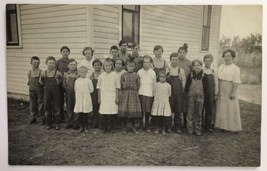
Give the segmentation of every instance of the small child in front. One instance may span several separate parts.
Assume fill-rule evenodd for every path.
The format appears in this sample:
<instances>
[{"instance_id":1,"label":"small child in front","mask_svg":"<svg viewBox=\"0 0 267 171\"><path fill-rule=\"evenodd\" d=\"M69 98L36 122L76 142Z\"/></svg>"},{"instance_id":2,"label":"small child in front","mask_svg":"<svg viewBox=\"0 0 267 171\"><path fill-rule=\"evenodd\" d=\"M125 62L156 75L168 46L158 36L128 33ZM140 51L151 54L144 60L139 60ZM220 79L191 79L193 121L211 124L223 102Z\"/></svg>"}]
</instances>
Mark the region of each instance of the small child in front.
<instances>
[{"instance_id":1,"label":"small child in front","mask_svg":"<svg viewBox=\"0 0 267 171\"><path fill-rule=\"evenodd\" d=\"M166 81L166 74L163 72L159 72L159 83L158 81L155 85L154 92L154 100L151 113L155 120L156 129L154 133L158 134L159 132L160 127L162 127L162 134L166 134L166 129L168 126L166 123L167 119L172 115L169 99L171 96L171 86Z\"/></svg>"},{"instance_id":2,"label":"small child in front","mask_svg":"<svg viewBox=\"0 0 267 171\"><path fill-rule=\"evenodd\" d=\"M76 104L75 102L74 112L78 114L79 114L80 131L81 133L83 132L87 133L88 131L88 121L89 113L92 112L93 109L92 104L91 93L94 91L92 81L87 77L86 76L88 72L88 71L87 67L83 66L82 65L79 69L79 72L80 78L78 78L75 82L74 88L75 92Z\"/></svg>"}]
</instances>

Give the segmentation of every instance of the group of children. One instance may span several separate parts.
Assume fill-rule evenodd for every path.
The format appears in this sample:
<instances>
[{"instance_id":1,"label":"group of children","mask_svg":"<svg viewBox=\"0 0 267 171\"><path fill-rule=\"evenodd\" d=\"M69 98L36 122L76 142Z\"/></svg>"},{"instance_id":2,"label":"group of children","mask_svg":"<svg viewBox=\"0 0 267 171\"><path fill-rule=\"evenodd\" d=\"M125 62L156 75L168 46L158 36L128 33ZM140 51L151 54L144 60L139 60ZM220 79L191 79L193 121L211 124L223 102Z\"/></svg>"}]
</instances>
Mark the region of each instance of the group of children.
<instances>
[{"instance_id":1,"label":"group of children","mask_svg":"<svg viewBox=\"0 0 267 171\"><path fill-rule=\"evenodd\" d=\"M136 135L141 129L150 132L152 127L155 127L154 133L160 133L165 134L174 131L179 134L185 126L189 134L201 135L203 124L207 130L211 132L213 127L215 98L218 90L217 79L216 74L211 67L213 60L213 55L205 55L203 59L205 66L202 70L202 61L198 59L193 60L192 62L185 58L187 51L187 43L178 49L178 53L172 53L170 56L170 66L166 60L162 58L163 50L162 46L156 45L153 50L155 57L153 58L147 55L143 56L139 56L137 43L132 45L132 54L127 53L128 43L123 40L119 42L120 50L116 45L110 48L110 57L102 61L98 59L92 59L94 51L91 47L84 48L83 55L87 58L78 64L75 59L67 59L70 52L69 47L63 46L60 51L62 55L61 59L57 61L54 57L50 56L46 58L47 70L43 71L39 70L40 59L36 56L31 58L32 69L28 73L29 79L31 112L33 117L29 124L36 123L38 115L47 129L51 129L54 122L56 130L60 129L59 123L66 121L66 129L72 127L77 129L80 128L80 132L88 132L89 127L88 122L90 119L92 128L99 128L106 132L113 132L117 129L121 129L123 133L127 133L129 124L132 130ZM66 114L63 109L64 99L66 99Z\"/></svg>"}]
</instances>

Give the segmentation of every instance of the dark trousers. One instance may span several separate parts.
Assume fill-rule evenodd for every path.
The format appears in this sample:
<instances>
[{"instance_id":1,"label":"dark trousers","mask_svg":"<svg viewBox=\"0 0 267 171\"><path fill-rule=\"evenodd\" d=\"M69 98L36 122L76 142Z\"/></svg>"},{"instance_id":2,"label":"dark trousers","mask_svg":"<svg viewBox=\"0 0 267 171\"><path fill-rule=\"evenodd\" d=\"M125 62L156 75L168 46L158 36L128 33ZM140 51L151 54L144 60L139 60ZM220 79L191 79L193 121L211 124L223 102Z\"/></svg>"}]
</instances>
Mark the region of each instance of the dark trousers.
<instances>
[{"instance_id":1,"label":"dark trousers","mask_svg":"<svg viewBox=\"0 0 267 171\"><path fill-rule=\"evenodd\" d=\"M113 131L115 127L115 119L116 115L102 114L103 122L103 129L105 132L109 131Z\"/></svg>"},{"instance_id":2,"label":"dark trousers","mask_svg":"<svg viewBox=\"0 0 267 171\"><path fill-rule=\"evenodd\" d=\"M59 100L60 104L59 109L60 107L60 119L59 117L60 121L60 122L64 120L65 118L64 104L65 100L64 101L65 97L65 90L62 85L62 83L59 87L60 99Z\"/></svg>"},{"instance_id":3,"label":"dark trousers","mask_svg":"<svg viewBox=\"0 0 267 171\"><path fill-rule=\"evenodd\" d=\"M36 119L36 118L41 117L45 117L44 112L44 89L42 88L37 88L33 90L29 90L30 104L30 108L32 117Z\"/></svg>"},{"instance_id":4,"label":"dark trousers","mask_svg":"<svg viewBox=\"0 0 267 171\"><path fill-rule=\"evenodd\" d=\"M60 97L59 88L56 86L52 86L50 87L45 87L44 92L44 97L45 113L47 125L52 126L53 119L52 118L56 119L54 120L55 124L59 124L60 110ZM53 116L54 114L54 118Z\"/></svg>"},{"instance_id":5,"label":"dark trousers","mask_svg":"<svg viewBox=\"0 0 267 171\"><path fill-rule=\"evenodd\" d=\"M208 93L210 94L206 93L208 94L204 94L204 117L203 115L204 119L204 126L207 130L208 129L212 127L212 119L214 115L215 101L214 93Z\"/></svg>"},{"instance_id":6,"label":"dark trousers","mask_svg":"<svg viewBox=\"0 0 267 171\"><path fill-rule=\"evenodd\" d=\"M81 130L88 130L88 120L89 114L87 113L79 113L79 123Z\"/></svg>"}]
</instances>

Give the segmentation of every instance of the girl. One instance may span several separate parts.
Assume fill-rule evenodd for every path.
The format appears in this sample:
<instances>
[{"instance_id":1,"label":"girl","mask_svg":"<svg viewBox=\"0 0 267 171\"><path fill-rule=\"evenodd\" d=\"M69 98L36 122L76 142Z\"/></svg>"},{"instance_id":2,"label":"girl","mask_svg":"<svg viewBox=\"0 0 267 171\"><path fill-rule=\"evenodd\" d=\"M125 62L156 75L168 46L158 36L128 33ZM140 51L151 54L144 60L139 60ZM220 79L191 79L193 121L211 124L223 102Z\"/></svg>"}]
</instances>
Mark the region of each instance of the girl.
<instances>
[{"instance_id":1,"label":"girl","mask_svg":"<svg viewBox=\"0 0 267 171\"><path fill-rule=\"evenodd\" d=\"M127 120L130 119L132 125L132 129L135 134L139 133L136 131L135 124L135 119L140 118L142 117L140 101L139 100L138 94L138 90L140 86L140 77L134 72L135 64L134 60L128 60L127 65L127 72L121 75L121 85L122 91L121 102L119 105L119 111L118 116L122 118L123 119L123 123L124 133L127 133Z\"/></svg>"},{"instance_id":2,"label":"girl","mask_svg":"<svg viewBox=\"0 0 267 171\"><path fill-rule=\"evenodd\" d=\"M183 46L179 47L178 52L178 66L184 70L186 78L187 78L188 74L191 72L192 68L192 62L186 58L187 53L188 51L188 47L187 43L184 43ZM183 120L183 126L186 127L186 123L187 119L186 120L187 106L187 97L186 93L183 93L183 97L182 102L183 102L182 106Z\"/></svg>"},{"instance_id":3,"label":"girl","mask_svg":"<svg viewBox=\"0 0 267 171\"><path fill-rule=\"evenodd\" d=\"M187 123L187 130L188 134L192 135L195 132L199 137L202 133L202 112L204 100L203 83L203 72L201 68L202 66L202 61L197 59L196 59L192 61L193 69L193 71L188 75L186 84L185 89L186 94L187 93L188 98L188 102Z\"/></svg>"},{"instance_id":4,"label":"girl","mask_svg":"<svg viewBox=\"0 0 267 171\"><path fill-rule=\"evenodd\" d=\"M203 116L205 120L204 125L205 129L209 131L210 132L212 132L212 124L214 123L215 113L214 115L215 105L215 101L217 97L218 91L218 78L217 74L213 68L211 68L211 64L213 63L213 56L210 54L208 54L203 57L203 61L205 65L204 69L203 67L204 77L203 79L204 83L204 109L205 113L203 113Z\"/></svg>"},{"instance_id":5,"label":"girl","mask_svg":"<svg viewBox=\"0 0 267 171\"><path fill-rule=\"evenodd\" d=\"M44 109L44 88L39 82L39 81L42 71L39 67L40 63L40 61L39 57L35 56L34 55L31 59L31 61L32 69L29 71L28 76L29 95L30 99L30 106L32 119L31 120L29 123L30 124L36 123L37 121L38 116L41 117L42 117L42 122L43 126L45 124Z\"/></svg>"},{"instance_id":6,"label":"girl","mask_svg":"<svg viewBox=\"0 0 267 171\"><path fill-rule=\"evenodd\" d=\"M46 69L41 75L40 80L39 79L40 84L44 85L44 101L46 120L46 129L51 129L52 127L52 118L54 118L55 118L55 122L56 126L55 129L58 130L60 129L59 125L60 119L60 105L61 107L60 98L60 85L62 82L62 74L58 71L56 69L56 59L52 56L50 56L46 58L47 71ZM53 112L54 116L54 117L52 115Z\"/></svg>"},{"instance_id":7,"label":"girl","mask_svg":"<svg viewBox=\"0 0 267 171\"><path fill-rule=\"evenodd\" d=\"M78 63L78 68L82 67L80 66L85 66L88 70L88 72L87 77L89 78L92 74L94 71L93 64L92 66L93 58L94 51L92 47L85 47L83 50L83 54L85 57L85 59L81 60L79 64Z\"/></svg>"},{"instance_id":8,"label":"girl","mask_svg":"<svg viewBox=\"0 0 267 171\"><path fill-rule=\"evenodd\" d=\"M78 75L77 70L77 63L75 59L70 59L69 62L69 71L64 74L63 82L63 86L65 89L66 96L67 110L66 120L67 118L68 120L67 124L65 128L67 129L73 126L75 127L73 128L77 128L77 119L74 114L75 98L75 96L74 85Z\"/></svg>"},{"instance_id":9,"label":"girl","mask_svg":"<svg viewBox=\"0 0 267 171\"><path fill-rule=\"evenodd\" d=\"M93 62L93 66L95 71L92 74L90 78L92 81L94 89L94 92L92 94L93 112L92 127L93 128L97 128L95 127L101 128L100 118L99 114L99 110L98 95L98 90L96 88L99 76L102 72L101 67L102 69L102 63L99 59L95 59Z\"/></svg>"},{"instance_id":10,"label":"girl","mask_svg":"<svg viewBox=\"0 0 267 171\"><path fill-rule=\"evenodd\" d=\"M185 72L184 71L181 67L178 66L178 53L172 53L170 56L171 66L170 64L169 72L169 76L167 80L168 82L171 86L172 92L170 101L172 109L172 113L174 113L174 131L177 133L181 133L181 130L183 126L183 113L182 109L183 91L185 86L186 80Z\"/></svg>"},{"instance_id":11,"label":"girl","mask_svg":"<svg viewBox=\"0 0 267 171\"><path fill-rule=\"evenodd\" d=\"M153 133L159 133L159 129L161 125L162 127L162 134L166 134L166 121L171 115L171 109L169 101L169 97L171 96L171 86L166 81L166 74L162 72L160 72L159 75L159 83L158 81L155 85L154 92L154 101L153 103L151 115L154 116L156 128L156 131Z\"/></svg>"},{"instance_id":12,"label":"girl","mask_svg":"<svg viewBox=\"0 0 267 171\"><path fill-rule=\"evenodd\" d=\"M91 111L92 113L92 106L91 93L94 91L92 81L88 78L86 76L88 72L88 70L85 66L81 66L79 69L79 72L80 78L77 79L74 86L75 92L76 101L74 111L75 113L79 114L79 118L80 132L88 132L88 116Z\"/></svg>"},{"instance_id":13,"label":"girl","mask_svg":"<svg viewBox=\"0 0 267 171\"><path fill-rule=\"evenodd\" d=\"M154 59L153 57L154 70L156 74L157 78L158 78L159 71L160 72L164 72L165 74L168 69L168 64L166 60L162 58L163 51L163 47L160 45L156 45L154 48L153 52L155 55Z\"/></svg>"},{"instance_id":14,"label":"girl","mask_svg":"<svg viewBox=\"0 0 267 171\"><path fill-rule=\"evenodd\" d=\"M64 47L61 47L60 52L62 56L63 57L56 61L56 68L62 75L69 70L68 66L69 62L70 48L66 46L62 46ZM64 103L65 95L64 97L65 92L62 83L60 85L60 122L64 122L65 118Z\"/></svg>"},{"instance_id":15,"label":"girl","mask_svg":"<svg viewBox=\"0 0 267 171\"><path fill-rule=\"evenodd\" d=\"M114 61L115 69L115 71L114 71L117 76L118 81L120 82L121 76L122 74L126 72L124 69L125 68L124 61L120 58L116 58L112 61ZM115 117L115 126L116 128L120 128L122 124L122 122L121 118L118 118L117 114ZM119 89L119 100L120 100L122 96L121 89Z\"/></svg>"},{"instance_id":16,"label":"girl","mask_svg":"<svg viewBox=\"0 0 267 171\"><path fill-rule=\"evenodd\" d=\"M139 92L138 90L140 100L143 117L145 121L144 125L143 123L143 128L149 132L150 131L148 128L149 118L153 101L153 92L154 86L156 82L156 76L155 72L151 69L151 65L153 62L152 58L150 56L146 55L145 54L143 61L143 68L138 71L137 74L139 75L140 79L140 85Z\"/></svg>"},{"instance_id":17,"label":"girl","mask_svg":"<svg viewBox=\"0 0 267 171\"><path fill-rule=\"evenodd\" d=\"M224 51L222 56L224 59L224 64L220 65L218 69L219 87L218 99L216 109L216 114L215 127L225 130L232 131L241 131L242 129L240 111L239 105L239 101L237 97L237 92L236 92L239 84L241 83L240 78L240 71L239 67L234 64L233 60L236 56L235 52L231 50L228 50Z\"/></svg>"},{"instance_id":18,"label":"girl","mask_svg":"<svg viewBox=\"0 0 267 171\"><path fill-rule=\"evenodd\" d=\"M113 61L109 59L106 59L103 64L104 72L99 76L97 85L98 93L98 99L100 106L99 112L103 117L103 124L104 132L108 132L109 130L114 133L114 119L118 112L118 92L120 88L120 84L119 80L117 76L113 70L114 66L113 65Z\"/></svg>"}]
</instances>

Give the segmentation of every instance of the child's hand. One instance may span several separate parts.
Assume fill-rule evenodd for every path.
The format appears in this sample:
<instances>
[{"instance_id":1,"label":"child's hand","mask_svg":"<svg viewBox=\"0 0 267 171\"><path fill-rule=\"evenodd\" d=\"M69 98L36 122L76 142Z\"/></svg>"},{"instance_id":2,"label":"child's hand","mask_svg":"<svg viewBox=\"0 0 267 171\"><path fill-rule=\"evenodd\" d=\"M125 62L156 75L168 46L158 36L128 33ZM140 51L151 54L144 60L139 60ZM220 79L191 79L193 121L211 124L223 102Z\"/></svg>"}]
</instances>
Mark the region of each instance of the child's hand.
<instances>
[{"instance_id":1,"label":"child's hand","mask_svg":"<svg viewBox=\"0 0 267 171\"><path fill-rule=\"evenodd\" d=\"M229 98L231 99L229 100L232 100L236 98L236 97L235 93L232 93Z\"/></svg>"}]
</instances>

